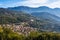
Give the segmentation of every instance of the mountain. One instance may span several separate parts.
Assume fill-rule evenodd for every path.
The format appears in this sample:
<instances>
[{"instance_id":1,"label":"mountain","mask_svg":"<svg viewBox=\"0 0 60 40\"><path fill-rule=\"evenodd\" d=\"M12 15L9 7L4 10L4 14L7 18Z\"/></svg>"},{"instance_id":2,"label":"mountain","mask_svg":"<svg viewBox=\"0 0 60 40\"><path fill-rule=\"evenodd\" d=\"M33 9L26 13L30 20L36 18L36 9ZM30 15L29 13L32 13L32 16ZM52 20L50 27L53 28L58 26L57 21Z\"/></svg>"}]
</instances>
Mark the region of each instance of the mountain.
<instances>
[{"instance_id":1,"label":"mountain","mask_svg":"<svg viewBox=\"0 0 60 40\"><path fill-rule=\"evenodd\" d=\"M21 6L17 7L9 8L8 9L17 11L21 11L30 13L32 10L31 11L32 8L25 6Z\"/></svg>"},{"instance_id":2,"label":"mountain","mask_svg":"<svg viewBox=\"0 0 60 40\"><path fill-rule=\"evenodd\" d=\"M46 31L45 30L47 31L49 30L52 31L55 30L55 31L59 32L60 29L59 28L60 28L60 25L59 24L60 24L60 17L56 16L56 15L54 15L47 12L34 12L34 13L31 13L31 15L32 15L37 18L37 20L40 20L41 21L40 23L41 23L41 26L40 26L42 30ZM41 27L42 26L42 27Z\"/></svg>"},{"instance_id":3,"label":"mountain","mask_svg":"<svg viewBox=\"0 0 60 40\"><path fill-rule=\"evenodd\" d=\"M42 19L40 18L47 20L51 20L51 21L55 20L56 21L60 21L60 17L57 16L47 12L35 12L30 14L38 18L38 19Z\"/></svg>"},{"instance_id":4,"label":"mountain","mask_svg":"<svg viewBox=\"0 0 60 40\"><path fill-rule=\"evenodd\" d=\"M12 7L7 9L18 11L22 11L32 14L30 13L37 12L47 12L60 17L60 8L54 8L54 9L44 6L43 6L36 8L32 8L25 6L20 6L16 7Z\"/></svg>"},{"instance_id":5,"label":"mountain","mask_svg":"<svg viewBox=\"0 0 60 40\"><path fill-rule=\"evenodd\" d=\"M57 20L60 18L46 12L43 12L43 15L41 11L41 14L35 14L36 12L35 12L34 15L40 16L41 15L41 17L43 17L43 18L40 18L40 19L34 16L26 13L26 12L22 12L22 11L14 11L15 10L5 9L5 8L0 8L0 24L12 24L12 23L15 24L15 23L21 23L22 22L28 23L28 24L30 27L38 28L40 31L43 30L43 31L46 30L46 31L56 31L56 32L60 32L60 29L59 28L60 28L60 22L58 22L55 20L57 18ZM48 18L48 20L45 19L45 18ZM50 19L50 18L52 18ZM53 18L55 18L53 19ZM33 13L32 14L33 14ZM39 19L39 20L38 19ZM51 20L52 19L52 20Z\"/></svg>"},{"instance_id":6,"label":"mountain","mask_svg":"<svg viewBox=\"0 0 60 40\"><path fill-rule=\"evenodd\" d=\"M13 23L25 22L30 20L32 17L32 19L34 18L30 15L25 13L26 12L23 12L19 11L21 12L9 10L8 9L0 8L0 24Z\"/></svg>"},{"instance_id":7,"label":"mountain","mask_svg":"<svg viewBox=\"0 0 60 40\"><path fill-rule=\"evenodd\" d=\"M18 11L24 11L30 13L35 12L39 12L44 10L45 12L47 8L47 10L51 9L45 6L40 7L36 8L32 8L25 6L19 6L17 7L8 8L8 9Z\"/></svg>"}]
</instances>

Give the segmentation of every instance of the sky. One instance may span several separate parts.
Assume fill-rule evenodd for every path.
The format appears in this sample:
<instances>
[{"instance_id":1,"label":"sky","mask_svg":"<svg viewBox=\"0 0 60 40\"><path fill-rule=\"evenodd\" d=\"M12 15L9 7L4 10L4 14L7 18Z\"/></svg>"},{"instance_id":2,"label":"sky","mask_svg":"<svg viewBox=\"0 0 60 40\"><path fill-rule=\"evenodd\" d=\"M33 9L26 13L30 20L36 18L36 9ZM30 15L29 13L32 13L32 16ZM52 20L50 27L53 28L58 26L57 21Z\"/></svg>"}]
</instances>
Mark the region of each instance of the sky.
<instances>
[{"instance_id":1,"label":"sky","mask_svg":"<svg viewBox=\"0 0 60 40\"><path fill-rule=\"evenodd\" d=\"M46 6L52 8L60 8L60 0L0 0L0 7L5 7L3 8L11 7L24 6L33 7L34 8L42 6Z\"/></svg>"}]
</instances>

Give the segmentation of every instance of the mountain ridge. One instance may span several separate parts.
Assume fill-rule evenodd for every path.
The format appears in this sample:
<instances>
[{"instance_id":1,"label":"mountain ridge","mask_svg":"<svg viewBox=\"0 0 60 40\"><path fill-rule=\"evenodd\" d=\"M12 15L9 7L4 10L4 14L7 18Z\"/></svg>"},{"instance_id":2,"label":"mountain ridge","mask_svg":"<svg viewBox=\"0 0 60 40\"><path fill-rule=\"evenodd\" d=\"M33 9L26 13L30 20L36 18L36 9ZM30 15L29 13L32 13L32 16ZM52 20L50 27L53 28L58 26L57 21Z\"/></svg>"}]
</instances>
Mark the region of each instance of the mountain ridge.
<instances>
[{"instance_id":1,"label":"mountain ridge","mask_svg":"<svg viewBox=\"0 0 60 40\"><path fill-rule=\"evenodd\" d=\"M30 14L34 12L47 12L60 17L60 8L54 8L54 9L44 6L43 6L36 8L32 8L25 6L18 6L18 7L6 8L8 9L18 11L22 11L26 12Z\"/></svg>"},{"instance_id":2,"label":"mountain ridge","mask_svg":"<svg viewBox=\"0 0 60 40\"><path fill-rule=\"evenodd\" d=\"M49 13L47 12L35 12L30 14L32 15L39 18L40 20L40 18L47 19L51 20L52 19L56 21L60 21L60 17L57 16Z\"/></svg>"}]
</instances>

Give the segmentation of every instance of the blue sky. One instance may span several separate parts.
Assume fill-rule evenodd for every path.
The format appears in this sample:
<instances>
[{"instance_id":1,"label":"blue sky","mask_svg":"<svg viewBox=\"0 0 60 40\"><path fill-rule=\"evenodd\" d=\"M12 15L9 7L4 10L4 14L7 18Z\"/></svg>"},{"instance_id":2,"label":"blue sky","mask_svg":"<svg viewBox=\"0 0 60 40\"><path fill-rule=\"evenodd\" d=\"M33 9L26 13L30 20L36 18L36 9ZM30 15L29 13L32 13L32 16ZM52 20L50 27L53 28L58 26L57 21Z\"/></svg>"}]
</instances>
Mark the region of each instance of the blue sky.
<instances>
[{"instance_id":1,"label":"blue sky","mask_svg":"<svg viewBox=\"0 0 60 40\"><path fill-rule=\"evenodd\" d=\"M43 6L47 6L51 8L57 8L55 7L60 8L60 0L0 0L0 7L2 7L7 8L5 7L10 7L23 6L34 7L34 8L37 7Z\"/></svg>"}]
</instances>

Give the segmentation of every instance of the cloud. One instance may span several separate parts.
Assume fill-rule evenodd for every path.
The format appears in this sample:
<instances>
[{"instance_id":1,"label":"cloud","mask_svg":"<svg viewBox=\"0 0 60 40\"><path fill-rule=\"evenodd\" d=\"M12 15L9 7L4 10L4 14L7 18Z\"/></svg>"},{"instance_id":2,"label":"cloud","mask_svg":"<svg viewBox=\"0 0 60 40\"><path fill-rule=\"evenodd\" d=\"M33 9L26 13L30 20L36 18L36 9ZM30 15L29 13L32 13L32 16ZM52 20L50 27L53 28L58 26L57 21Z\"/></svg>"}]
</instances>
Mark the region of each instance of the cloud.
<instances>
[{"instance_id":1,"label":"cloud","mask_svg":"<svg viewBox=\"0 0 60 40\"><path fill-rule=\"evenodd\" d=\"M45 3L49 0L28 0L25 2L36 3Z\"/></svg>"},{"instance_id":2,"label":"cloud","mask_svg":"<svg viewBox=\"0 0 60 40\"><path fill-rule=\"evenodd\" d=\"M17 1L16 6L23 6L34 7L46 6L50 7L51 8L60 7L60 3L59 5L60 1L60 0L55 1L57 0L25 0L27 1L18 2Z\"/></svg>"},{"instance_id":3,"label":"cloud","mask_svg":"<svg viewBox=\"0 0 60 40\"><path fill-rule=\"evenodd\" d=\"M28 0L24 1L16 3L17 5L24 6L34 7L38 7L42 5L47 3L48 0Z\"/></svg>"},{"instance_id":4,"label":"cloud","mask_svg":"<svg viewBox=\"0 0 60 40\"><path fill-rule=\"evenodd\" d=\"M23 0L18 1L16 0L17 1L12 2L14 1L9 1L9 3L6 1L4 4L2 1L3 5L1 3L0 6L1 4L0 8L1 6L4 7L14 7L19 6L23 6L34 7L32 8L43 6L47 6L51 8L56 8L56 7L60 8L60 0L25 0L21 1Z\"/></svg>"},{"instance_id":5,"label":"cloud","mask_svg":"<svg viewBox=\"0 0 60 40\"><path fill-rule=\"evenodd\" d=\"M45 5L52 8L60 8L60 1L58 1Z\"/></svg>"}]
</instances>

